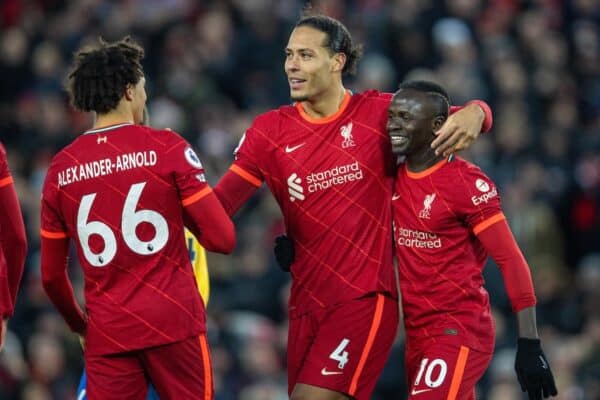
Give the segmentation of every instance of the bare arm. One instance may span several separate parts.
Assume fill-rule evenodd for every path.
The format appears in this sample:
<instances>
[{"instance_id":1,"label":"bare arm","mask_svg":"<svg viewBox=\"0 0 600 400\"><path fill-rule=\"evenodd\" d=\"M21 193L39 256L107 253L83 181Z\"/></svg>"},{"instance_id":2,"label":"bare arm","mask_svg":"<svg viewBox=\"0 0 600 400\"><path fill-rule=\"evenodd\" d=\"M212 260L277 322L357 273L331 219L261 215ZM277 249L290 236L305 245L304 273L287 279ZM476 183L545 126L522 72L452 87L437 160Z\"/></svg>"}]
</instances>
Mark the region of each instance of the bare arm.
<instances>
[{"instance_id":1,"label":"bare arm","mask_svg":"<svg viewBox=\"0 0 600 400\"><path fill-rule=\"evenodd\" d=\"M468 148L478 137L481 132L487 132L491 127L493 119L491 109L485 102L476 100L466 104L464 107L451 107L451 114L440 130L436 134L438 137L432 142L431 147L436 149L436 154L442 154L446 157L455 152Z\"/></svg>"}]
</instances>

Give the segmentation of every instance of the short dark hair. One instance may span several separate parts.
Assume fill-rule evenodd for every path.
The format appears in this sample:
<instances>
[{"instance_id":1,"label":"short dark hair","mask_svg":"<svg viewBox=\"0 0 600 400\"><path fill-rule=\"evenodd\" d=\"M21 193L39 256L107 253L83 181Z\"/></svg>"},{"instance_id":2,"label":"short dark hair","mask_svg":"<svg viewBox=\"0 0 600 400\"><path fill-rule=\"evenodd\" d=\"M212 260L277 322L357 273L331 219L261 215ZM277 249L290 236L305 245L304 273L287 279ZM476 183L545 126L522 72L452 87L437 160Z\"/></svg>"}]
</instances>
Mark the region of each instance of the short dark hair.
<instances>
[{"instance_id":1,"label":"short dark hair","mask_svg":"<svg viewBox=\"0 0 600 400\"><path fill-rule=\"evenodd\" d=\"M143 71L140 60L144 57L144 49L128 36L116 42L107 42L100 38L98 44L94 46L86 46L75 53L72 69L68 76L66 88L73 106L77 109L83 111L94 111L100 114L106 113L116 108L125 91L128 84L136 85L143 76Z\"/></svg>"},{"instance_id":2,"label":"short dark hair","mask_svg":"<svg viewBox=\"0 0 600 400\"><path fill-rule=\"evenodd\" d=\"M400 84L399 87L398 92L405 89L410 89L422 92L427 94L438 102L438 108L439 114L443 115L447 118L451 102L450 98L446 90L440 85L430 81L418 80L407 81Z\"/></svg>"},{"instance_id":3,"label":"short dark hair","mask_svg":"<svg viewBox=\"0 0 600 400\"><path fill-rule=\"evenodd\" d=\"M324 46L328 48L331 53L342 53L346 55L346 61L341 74L355 74L357 64L362 55L362 45L354 43L351 35L346 27L339 21L333 18L323 15L308 15L303 17L296 23L295 27L308 26L325 33L327 36Z\"/></svg>"}]
</instances>

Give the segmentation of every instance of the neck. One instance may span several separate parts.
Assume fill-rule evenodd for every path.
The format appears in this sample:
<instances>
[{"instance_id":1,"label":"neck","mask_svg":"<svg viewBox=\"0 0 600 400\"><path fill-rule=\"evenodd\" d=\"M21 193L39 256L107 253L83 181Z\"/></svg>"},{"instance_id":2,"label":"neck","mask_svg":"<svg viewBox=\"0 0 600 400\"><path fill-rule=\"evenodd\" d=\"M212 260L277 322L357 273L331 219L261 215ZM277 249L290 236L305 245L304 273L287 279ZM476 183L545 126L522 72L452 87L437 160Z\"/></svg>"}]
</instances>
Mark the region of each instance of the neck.
<instances>
[{"instance_id":1,"label":"neck","mask_svg":"<svg viewBox=\"0 0 600 400\"><path fill-rule=\"evenodd\" d=\"M414 172L421 172L431 167L444 158L444 155L435 155L435 150L430 147L430 144L428 144L420 151L413 152L411 155L408 155L406 160L409 171Z\"/></svg>"},{"instance_id":2,"label":"neck","mask_svg":"<svg viewBox=\"0 0 600 400\"><path fill-rule=\"evenodd\" d=\"M326 91L314 99L310 99L302 102L302 106L305 112L310 116L314 118L326 118L336 113L342 104L346 94L346 90L341 83L335 86L333 90Z\"/></svg>"},{"instance_id":3,"label":"neck","mask_svg":"<svg viewBox=\"0 0 600 400\"><path fill-rule=\"evenodd\" d=\"M93 127L93 129L96 129L108 126L120 124L125 123L134 123L133 115L129 112L119 107L104 114L97 114Z\"/></svg>"}]
</instances>

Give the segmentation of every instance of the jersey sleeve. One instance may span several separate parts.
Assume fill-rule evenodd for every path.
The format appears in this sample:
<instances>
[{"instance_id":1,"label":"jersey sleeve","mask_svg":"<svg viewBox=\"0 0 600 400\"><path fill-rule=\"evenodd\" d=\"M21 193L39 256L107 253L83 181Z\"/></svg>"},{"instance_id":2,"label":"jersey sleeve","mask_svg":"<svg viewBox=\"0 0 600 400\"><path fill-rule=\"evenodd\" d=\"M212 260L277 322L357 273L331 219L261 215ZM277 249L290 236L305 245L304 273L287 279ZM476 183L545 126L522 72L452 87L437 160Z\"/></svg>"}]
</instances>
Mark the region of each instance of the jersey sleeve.
<instances>
[{"instance_id":1,"label":"jersey sleeve","mask_svg":"<svg viewBox=\"0 0 600 400\"><path fill-rule=\"evenodd\" d=\"M41 218L41 235L48 239L62 239L67 237L67 230L65 222L60 212L59 203L59 190L56 171L51 165L47 172L42 191Z\"/></svg>"},{"instance_id":2,"label":"jersey sleeve","mask_svg":"<svg viewBox=\"0 0 600 400\"><path fill-rule=\"evenodd\" d=\"M265 140L268 135L265 123L258 117L248 130L244 134L234 152L234 162L229 169L256 187L260 187L264 179L261 169L261 149L268 145Z\"/></svg>"},{"instance_id":3,"label":"jersey sleeve","mask_svg":"<svg viewBox=\"0 0 600 400\"><path fill-rule=\"evenodd\" d=\"M0 187L5 186L13 182L13 181L8 165L6 157L6 152L4 147L0 142Z\"/></svg>"},{"instance_id":4,"label":"jersey sleeve","mask_svg":"<svg viewBox=\"0 0 600 400\"><path fill-rule=\"evenodd\" d=\"M187 206L201 199L210 193L212 190L206 180L205 172L202 164L199 158L190 144L180 136L174 132L170 132L172 143L167 151L169 173L173 176L179 195L180 200L183 206Z\"/></svg>"},{"instance_id":5,"label":"jersey sleeve","mask_svg":"<svg viewBox=\"0 0 600 400\"><path fill-rule=\"evenodd\" d=\"M456 168L454 179L456 183L453 201L455 209L459 218L464 221L474 234L477 235L494 224L505 219L504 215L501 208L501 203L498 190L495 184L478 168L472 165L466 164L462 164L466 167L460 167Z\"/></svg>"}]
</instances>

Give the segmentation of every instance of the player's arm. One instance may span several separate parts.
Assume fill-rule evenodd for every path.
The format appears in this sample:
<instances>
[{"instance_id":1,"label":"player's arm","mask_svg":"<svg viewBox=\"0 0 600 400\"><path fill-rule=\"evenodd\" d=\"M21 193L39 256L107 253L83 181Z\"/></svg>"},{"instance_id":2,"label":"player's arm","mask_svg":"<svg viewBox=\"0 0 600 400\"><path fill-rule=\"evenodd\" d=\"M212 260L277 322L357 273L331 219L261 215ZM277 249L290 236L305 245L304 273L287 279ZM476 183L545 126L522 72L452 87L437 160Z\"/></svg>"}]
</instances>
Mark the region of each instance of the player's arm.
<instances>
[{"instance_id":1,"label":"player's arm","mask_svg":"<svg viewBox=\"0 0 600 400\"><path fill-rule=\"evenodd\" d=\"M230 216L234 215L249 199L261 185L261 181L250 174L246 172L235 164L229 169L214 188L214 192L226 211Z\"/></svg>"},{"instance_id":2,"label":"player's arm","mask_svg":"<svg viewBox=\"0 0 600 400\"><path fill-rule=\"evenodd\" d=\"M58 194L57 177L51 165L47 172L42 191L41 208L41 266L42 284L50 300L54 304L69 326L72 331L84 336L86 331L86 318L75 298L74 292L67 274L68 251L70 242L68 232L61 213L57 207L58 201Z\"/></svg>"},{"instance_id":3,"label":"player's arm","mask_svg":"<svg viewBox=\"0 0 600 400\"><path fill-rule=\"evenodd\" d=\"M436 149L436 154L442 154L446 157L455 152L468 148L478 137L481 132L486 132L491 128L493 121L491 109L484 101L478 100L473 100L462 106L452 106L450 109L450 115L440 130L436 133L437 137L431 144L432 148Z\"/></svg>"},{"instance_id":4,"label":"player's arm","mask_svg":"<svg viewBox=\"0 0 600 400\"><path fill-rule=\"evenodd\" d=\"M235 231L233 223L221 204L210 187L208 185L196 195L183 200L184 211L183 215L184 219L184 225L193 233L204 248L210 251L227 254L232 252L235 246Z\"/></svg>"},{"instance_id":5,"label":"player's arm","mask_svg":"<svg viewBox=\"0 0 600 400\"><path fill-rule=\"evenodd\" d=\"M21 211L17 195L13 183L13 179L8 170L4 157L2 157L4 162L0 162L0 170L5 170L0 176L0 197L0 249L4 256L4 262L5 272L1 275L6 276L7 284L4 289L9 291L1 297L4 299L1 312L3 320L9 318L13 313L20 281L22 276L27 250L26 234Z\"/></svg>"},{"instance_id":6,"label":"player's arm","mask_svg":"<svg viewBox=\"0 0 600 400\"><path fill-rule=\"evenodd\" d=\"M67 267L69 243L69 238L64 234L54 232L42 231L41 244L41 271L43 287L52 303L54 304L69 326L71 330L85 337L86 327L86 319L84 314L76 300L72 286L67 274Z\"/></svg>"},{"instance_id":7,"label":"player's arm","mask_svg":"<svg viewBox=\"0 0 600 400\"><path fill-rule=\"evenodd\" d=\"M481 224L474 230L483 246L494 259L501 270L513 311L517 314L519 339L515 367L522 390L528 392L530 399L541 399L542 393L544 398L558 394L550 367L542 350L537 330L535 310L536 301L529 267L513 236L509 226L503 214L497 214Z\"/></svg>"}]
</instances>

